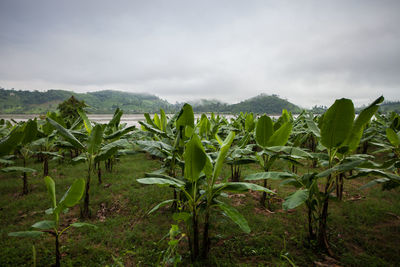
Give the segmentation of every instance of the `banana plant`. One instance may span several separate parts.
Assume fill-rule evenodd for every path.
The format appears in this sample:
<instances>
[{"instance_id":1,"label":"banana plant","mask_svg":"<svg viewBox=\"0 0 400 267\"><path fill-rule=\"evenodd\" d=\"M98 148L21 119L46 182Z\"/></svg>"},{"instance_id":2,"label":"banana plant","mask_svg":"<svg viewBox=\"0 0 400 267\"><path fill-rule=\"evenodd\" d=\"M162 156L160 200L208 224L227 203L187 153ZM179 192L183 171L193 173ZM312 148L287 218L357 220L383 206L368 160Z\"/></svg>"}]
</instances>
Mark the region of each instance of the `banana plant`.
<instances>
[{"instance_id":1,"label":"banana plant","mask_svg":"<svg viewBox=\"0 0 400 267\"><path fill-rule=\"evenodd\" d=\"M30 150L29 146L37 137L37 120L28 120L28 121L16 126L7 136L0 141L0 146L1 150L0 155L5 155L11 152L16 149L21 157L23 162L23 167L17 166L7 167L2 169L3 172L23 172L23 185L22 194L24 195L28 194L28 180L27 173L31 172L35 172L36 170L26 167L26 163L27 159L34 153Z\"/></svg>"},{"instance_id":2,"label":"banana plant","mask_svg":"<svg viewBox=\"0 0 400 267\"><path fill-rule=\"evenodd\" d=\"M78 204L83 195L85 186L85 181L82 179L76 179L66 192L59 202L57 203L56 197L55 184L54 180L47 175L44 180L52 206L52 207L46 210L46 214L53 215L53 220L45 220L37 222L31 226L38 230L35 230L9 233L8 235L14 237L35 237L43 235L45 233L49 234L55 238L55 266L59 267L61 262L60 243L60 238L70 227L81 227L86 226L97 227L91 224L78 222L70 224L63 228L60 219L61 214L66 212L68 209L73 207Z\"/></svg>"},{"instance_id":3,"label":"banana plant","mask_svg":"<svg viewBox=\"0 0 400 267\"><path fill-rule=\"evenodd\" d=\"M290 134L292 130L292 123L287 113L282 114L283 119L278 121L280 122L278 126L274 126L274 124L272 120L269 116L265 115L262 116L258 119L255 130L255 139L261 151L255 154L258 162L265 172L269 172L269 171L273 164L279 157L279 153L275 153L275 152L268 149L269 147L280 146L284 146L287 142L289 138ZM267 179L264 179L262 174L253 176L247 177L246 176L245 180L263 180L263 186L267 188ZM263 192L260 201L261 206L265 208L265 203L267 199L267 192ZM270 202L268 198L268 207L270 210Z\"/></svg>"},{"instance_id":4,"label":"banana plant","mask_svg":"<svg viewBox=\"0 0 400 267\"><path fill-rule=\"evenodd\" d=\"M106 125L104 129L104 145L106 146L114 142L122 139L126 139L127 135L136 129L136 126L132 126L126 127L126 125L121 125L120 120L124 112L118 108L117 108L114 113L113 117ZM114 148L114 153L109 153L109 157L104 159L106 170L110 172L112 171L115 160L115 156L118 148ZM99 183L101 183L101 169L100 162L98 162L98 169ZM123 140L122 142L126 143Z\"/></svg>"},{"instance_id":5,"label":"banana plant","mask_svg":"<svg viewBox=\"0 0 400 267\"><path fill-rule=\"evenodd\" d=\"M325 147L326 169L320 172L307 173L301 177L291 174L293 176L286 183L294 185L300 189L287 197L284 203L284 209L290 209L295 208L305 202L308 208L309 232L309 239L317 239L318 247L330 254L333 254L330 248L327 236L327 223L330 194L334 189L337 182L335 179L338 175L351 170L356 170L360 167L368 163L368 156L358 155L352 155L351 153L356 150L360 141L365 126L374 114L383 100L381 96L360 113L356 120L353 102L348 99L338 99L326 112L320 119L319 124L321 139L321 145ZM318 184L323 179L323 190L319 189Z\"/></svg>"},{"instance_id":6,"label":"banana plant","mask_svg":"<svg viewBox=\"0 0 400 267\"><path fill-rule=\"evenodd\" d=\"M112 139L108 136L104 137L103 132L103 126L99 124L92 125L85 112L81 110L77 112L82 118L85 130L85 145L80 142L74 135L75 131L70 130L65 128L57 122L50 118L46 118L49 123L54 126L58 133L75 148L85 152L73 160L78 161L84 160L87 164L87 171L85 189L85 194L83 207L81 211L81 216L84 218L89 218L91 214L89 206L90 197L89 190L90 192L91 174L93 172L95 163L105 160L116 153L118 149L124 148L130 145L126 139L121 139L111 142L104 146L102 146L104 138ZM114 138L118 137L127 131L126 129L110 134Z\"/></svg>"},{"instance_id":7,"label":"banana plant","mask_svg":"<svg viewBox=\"0 0 400 267\"><path fill-rule=\"evenodd\" d=\"M235 222L244 232L249 233L250 229L247 222L241 214L234 208L217 198L224 192L244 192L250 190L272 192L266 188L250 183L233 183L224 181L217 182L225 159L234 138L234 134L232 131L228 136L223 143L218 153L216 160L214 161L208 156L198 136L195 132L185 146L185 151L183 156L185 164L184 169L184 176L179 179L165 175L137 179L138 182L144 184L154 184L162 186L166 185L171 186L182 192L185 198L179 199L172 199L161 202L152 209L150 213L162 206L175 201L179 202L183 212L174 214L174 217L184 218L187 225L187 233L192 262L196 260L200 257L200 233L199 229L200 215L204 216L202 256L207 258L210 243L209 236L209 229L211 224L210 217L212 210L217 209L221 211Z\"/></svg>"},{"instance_id":8,"label":"banana plant","mask_svg":"<svg viewBox=\"0 0 400 267\"><path fill-rule=\"evenodd\" d=\"M370 164L370 166L361 166L365 168L357 168L357 174L349 178L355 178L363 176L367 176L372 174L375 176L382 177L373 180L369 182L361 188L366 188L375 185L379 184L383 184L383 189L391 189L400 186L400 121L395 119L400 117L396 117L391 123L390 127L386 128L385 132L386 134L387 142L377 144L381 148L374 153L380 153L384 152L391 157L386 160L383 164Z\"/></svg>"},{"instance_id":9,"label":"banana plant","mask_svg":"<svg viewBox=\"0 0 400 267\"><path fill-rule=\"evenodd\" d=\"M188 104L184 104L180 111L173 116L169 121L167 118L163 110L160 110L160 118L156 113L152 120L149 114L145 114L146 122L140 122L143 129L153 134L153 140L137 141L137 143L142 150L147 152L162 159L163 163L162 169L157 172L174 178L178 177L179 167L183 173L184 168L183 157L185 142L189 139L195 128L194 121L194 115L192 107ZM174 199L177 199L178 191L173 186ZM176 211L177 206L177 202L173 202L171 208Z\"/></svg>"},{"instance_id":10,"label":"banana plant","mask_svg":"<svg viewBox=\"0 0 400 267\"><path fill-rule=\"evenodd\" d=\"M49 172L49 159L63 158L61 154L57 152L58 148L56 142L56 132L54 132L54 128L48 121L44 120L40 120L38 123L38 139L32 142L31 146L34 152L38 157L39 161L43 162L43 177L48 176ZM60 121L60 123L63 123L63 119L58 115L54 112L48 112L46 116L52 118L53 120Z\"/></svg>"},{"instance_id":11,"label":"banana plant","mask_svg":"<svg viewBox=\"0 0 400 267\"><path fill-rule=\"evenodd\" d=\"M241 114L236 121L240 121L239 125L241 127L236 127L235 132L237 132L236 140L230 150L232 151L227 156L226 163L231 167L231 182L239 182L241 177L241 171L243 166L252 163L257 162L253 154L254 143L254 139L253 132L255 127L255 123L253 113L247 113L244 115ZM221 145L220 137L216 134L217 140Z\"/></svg>"}]
</instances>

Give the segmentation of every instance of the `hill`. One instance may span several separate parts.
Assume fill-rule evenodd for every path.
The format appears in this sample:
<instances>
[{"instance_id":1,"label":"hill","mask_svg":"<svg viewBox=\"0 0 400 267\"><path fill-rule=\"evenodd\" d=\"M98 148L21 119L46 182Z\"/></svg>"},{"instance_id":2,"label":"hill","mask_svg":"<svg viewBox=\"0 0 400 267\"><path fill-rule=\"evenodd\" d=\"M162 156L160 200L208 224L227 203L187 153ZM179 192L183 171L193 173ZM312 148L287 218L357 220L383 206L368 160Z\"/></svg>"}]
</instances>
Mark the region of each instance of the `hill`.
<instances>
[{"instance_id":1,"label":"hill","mask_svg":"<svg viewBox=\"0 0 400 267\"><path fill-rule=\"evenodd\" d=\"M79 100L84 101L89 106L88 111L91 113L112 113L118 107L128 114L149 112L150 113L159 112L161 107L168 113L173 113L180 109L183 103L172 104L154 95L108 90L84 93L76 93L71 91L61 90L49 90L45 92L33 91L11 90L0 88L0 114L42 114L48 111L55 111L60 103L67 99L72 95ZM199 113L206 112L233 113L248 112L274 114L280 114L284 108L294 113L302 111L299 107L275 95L270 96L261 93L261 95L248 99L239 103L230 105L216 100L208 100L204 99L190 103L193 107L194 111Z\"/></svg>"},{"instance_id":2,"label":"hill","mask_svg":"<svg viewBox=\"0 0 400 267\"><path fill-rule=\"evenodd\" d=\"M76 93L71 91L61 90L49 90L45 92L33 91L12 90L0 89L0 113L5 114L38 114L45 113L50 110L53 111L57 109L58 104L69 98L72 95L78 99L84 101L89 106L88 111L92 113L113 113L118 106L127 113L135 113L154 112L162 108L167 111L174 111L173 105L153 95L147 94L132 93L108 90L95 92L83 93Z\"/></svg>"},{"instance_id":3,"label":"hill","mask_svg":"<svg viewBox=\"0 0 400 267\"><path fill-rule=\"evenodd\" d=\"M384 112L382 113L390 112L395 111L393 112L400 113L400 101L384 101L386 102L382 103L379 109L379 111Z\"/></svg>"},{"instance_id":4,"label":"hill","mask_svg":"<svg viewBox=\"0 0 400 267\"><path fill-rule=\"evenodd\" d=\"M270 95L262 94L255 97L246 100L239 103L235 104L229 106L229 110L231 113L248 112L252 112L262 114L262 113L271 114L280 114L284 108L294 113L298 113L301 112L301 108L291 103L286 100L280 98L276 95Z\"/></svg>"}]
</instances>

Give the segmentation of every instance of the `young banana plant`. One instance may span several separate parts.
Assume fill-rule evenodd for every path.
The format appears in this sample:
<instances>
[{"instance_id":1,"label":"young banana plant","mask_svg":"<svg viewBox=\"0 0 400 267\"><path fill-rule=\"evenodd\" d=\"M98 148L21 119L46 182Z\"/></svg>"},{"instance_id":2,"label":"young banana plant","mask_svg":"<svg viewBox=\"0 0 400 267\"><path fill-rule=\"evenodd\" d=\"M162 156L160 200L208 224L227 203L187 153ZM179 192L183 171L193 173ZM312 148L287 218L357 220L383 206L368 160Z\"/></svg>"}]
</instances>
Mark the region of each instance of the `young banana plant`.
<instances>
[{"instance_id":1,"label":"young banana plant","mask_svg":"<svg viewBox=\"0 0 400 267\"><path fill-rule=\"evenodd\" d=\"M28 121L16 126L4 139L0 141L0 156L5 155L11 152L16 149L20 155L23 161L23 166L17 166L7 167L0 170L6 172L23 172L23 187L22 194L24 195L28 194L28 180L27 173L32 172L37 172L34 169L26 167L26 162L27 160L33 152L30 150L29 146L33 141L37 139L37 120L28 120Z\"/></svg>"},{"instance_id":2,"label":"young banana plant","mask_svg":"<svg viewBox=\"0 0 400 267\"><path fill-rule=\"evenodd\" d=\"M211 211L215 209L222 211L225 215L229 217L244 231L249 233L250 229L247 222L241 214L233 207L217 199L224 192L244 192L249 190L273 192L265 188L251 183L233 183L218 180L224 162L235 135L232 131L222 144L215 162L207 155L199 138L195 132L185 146L185 151L183 157L185 162L184 171L184 177L178 179L171 177L165 175L138 179L138 182L144 184L156 184L161 186L166 185L172 186L183 193L184 197L180 200L176 199L172 199L161 202L152 209L150 213L162 206L175 201L179 201L183 210L179 213L174 214L174 217L184 218L187 225L187 232L190 251L193 262L198 259L200 255L200 239L199 222L204 220L203 241L202 253L203 257L207 257L209 250L210 242L209 238L210 216ZM200 215L204 215L204 219L200 220Z\"/></svg>"},{"instance_id":3,"label":"young banana plant","mask_svg":"<svg viewBox=\"0 0 400 267\"><path fill-rule=\"evenodd\" d=\"M280 156L280 154L268 149L269 147L280 146L284 146L287 142L289 138L290 134L292 130L292 123L287 113L282 114L283 119L278 121L275 126L271 118L266 115L261 116L258 120L256 125L255 132L255 137L257 144L261 149L262 152L256 153L256 157L260 165L263 169L264 173L269 171L273 164ZM267 179L262 176L264 175L253 175L244 179L247 180L263 180L263 186L267 188ZM261 204L264 208L267 197L267 192L263 192L260 201ZM268 208L270 208L270 201L268 201Z\"/></svg>"},{"instance_id":4,"label":"young banana plant","mask_svg":"<svg viewBox=\"0 0 400 267\"><path fill-rule=\"evenodd\" d=\"M153 120L151 118L149 114L145 114L146 122L140 122L143 129L153 134L153 140L137 141L137 143L142 150L160 158L163 160L163 166L159 173L161 174L165 174L170 177L176 178L178 175L179 167L183 171L183 156L185 143L194 131L194 115L192 107L189 104L185 104L180 111L169 120L168 121L163 110L160 110L160 119L156 113ZM178 193L175 187L173 189L174 199L177 199ZM172 209L176 210L177 206L177 202L172 202Z\"/></svg>"},{"instance_id":5,"label":"young banana plant","mask_svg":"<svg viewBox=\"0 0 400 267\"><path fill-rule=\"evenodd\" d=\"M286 198L283 206L286 210L294 208L305 202L308 208L309 229L310 239L317 238L317 243L319 248L331 254L327 236L327 224L329 201L331 193L339 182L335 178L339 175L352 170L362 171L358 168L368 163L368 156L350 154L357 149L359 143L365 126L374 114L383 100L383 97L380 97L360 113L356 120L353 102L348 99L338 99L326 112L321 118L319 124L321 139L321 145L325 147L325 156L327 168L324 171L308 173L300 177L292 174L291 180L286 183L295 185L300 189ZM320 190L317 183L323 179L324 190ZM362 169L370 174L372 170ZM354 178L360 176L358 173Z\"/></svg>"},{"instance_id":6,"label":"young banana plant","mask_svg":"<svg viewBox=\"0 0 400 267\"><path fill-rule=\"evenodd\" d=\"M53 207L46 210L46 214L50 214L53 215L53 220L45 220L37 222L31 226L37 230L8 233L9 236L18 237L35 237L40 236L45 233L52 235L55 239L55 257L56 259L55 266L59 267L61 259L60 246L60 238L70 227L82 227L84 226L97 227L91 224L78 222L67 225L65 228L60 227L60 218L61 214L78 203L82 197L84 192L85 182L83 179L76 179L58 203L57 203L56 199L55 184L52 178L47 175L44 180L52 206Z\"/></svg>"},{"instance_id":7,"label":"young banana plant","mask_svg":"<svg viewBox=\"0 0 400 267\"><path fill-rule=\"evenodd\" d=\"M102 147L103 139L103 127L99 123L92 127L92 124L83 111L78 111L83 120L86 131L86 141L84 146L73 134L71 130L69 130L50 118L46 120L51 123L62 137L78 150L84 151L83 155L77 157L77 161L82 159L87 162L87 171L85 189L85 194L83 207L81 211L81 216L88 219L91 215L89 204L90 198L89 190L90 192L91 174L94 169L94 164L109 157L119 149L125 147L129 144L127 140L117 140Z\"/></svg>"}]
</instances>

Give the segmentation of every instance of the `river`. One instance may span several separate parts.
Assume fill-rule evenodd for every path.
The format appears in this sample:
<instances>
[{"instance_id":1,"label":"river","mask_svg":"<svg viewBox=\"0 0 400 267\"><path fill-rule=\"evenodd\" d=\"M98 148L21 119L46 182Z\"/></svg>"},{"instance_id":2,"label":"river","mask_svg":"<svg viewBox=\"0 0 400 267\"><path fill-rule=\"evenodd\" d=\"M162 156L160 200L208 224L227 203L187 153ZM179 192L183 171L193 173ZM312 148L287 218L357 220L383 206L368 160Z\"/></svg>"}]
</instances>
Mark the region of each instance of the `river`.
<instances>
[{"instance_id":1,"label":"river","mask_svg":"<svg viewBox=\"0 0 400 267\"><path fill-rule=\"evenodd\" d=\"M144 114L123 114L120 123L126 123L128 127L133 125L137 126L139 125L139 121L145 121L145 119ZM8 120L12 119L18 122L21 121L27 121L27 120L42 116L43 115L33 114L0 114L0 119L4 119ZM88 118L92 121L104 124L109 122L113 116L113 114L88 114ZM233 115L223 115L228 119L232 118L235 116ZM195 114L195 119L200 118L202 114ZM167 117L171 117L173 115L168 113Z\"/></svg>"}]
</instances>

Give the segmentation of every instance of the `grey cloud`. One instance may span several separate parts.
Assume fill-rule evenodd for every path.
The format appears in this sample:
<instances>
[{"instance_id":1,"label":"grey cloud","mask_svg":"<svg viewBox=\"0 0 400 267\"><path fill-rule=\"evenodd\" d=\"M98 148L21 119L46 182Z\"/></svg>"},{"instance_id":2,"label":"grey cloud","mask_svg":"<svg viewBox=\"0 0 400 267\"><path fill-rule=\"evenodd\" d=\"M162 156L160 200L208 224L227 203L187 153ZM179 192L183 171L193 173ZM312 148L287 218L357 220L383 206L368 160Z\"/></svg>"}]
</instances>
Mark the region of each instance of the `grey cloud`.
<instances>
[{"instance_id":1,"label":"grey cloud","mask_svg":"<svg viewBox=\"0 0 400 267\"><path fill-rule=\"evenodd\" d=\"M226 1L153 1L20 1L2 0L0 7L0 86L36 89L61 88L83 91L108 88L154 93L173 102L198 98L215 98L228 102L235 102L261 93L278 94L293 102L307 107L317 104L329 105L337 97L351 97L359 104L366 104L380 92L390 99L400 99L397 90L400 80L400 14L400 2L396 1Z\"/></svg>"}]
</instances>

